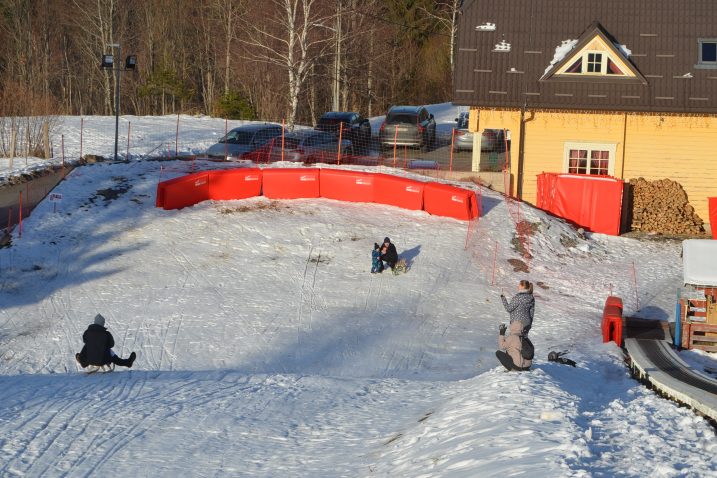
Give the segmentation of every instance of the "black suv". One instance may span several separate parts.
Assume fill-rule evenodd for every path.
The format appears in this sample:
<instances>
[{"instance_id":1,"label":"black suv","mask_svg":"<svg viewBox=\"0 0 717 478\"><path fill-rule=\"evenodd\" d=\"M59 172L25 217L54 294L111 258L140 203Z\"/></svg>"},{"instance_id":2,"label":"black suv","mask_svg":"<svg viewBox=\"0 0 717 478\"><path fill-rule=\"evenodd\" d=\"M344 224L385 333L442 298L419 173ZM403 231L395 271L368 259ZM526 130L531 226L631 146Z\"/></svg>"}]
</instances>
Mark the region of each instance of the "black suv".
<instances>
[{"instance_id":1,"label":"black suv","mask_svg":"<svg viewBox=\"0 0 717 478\"><path fill-rule=\"evenodd\" d=\"M368 150L371 139L371 127L368 119L364 118L356 112L326 112L319 120L315 129L336 134L338 136L340 132L343 139L350 140L356 150Z\"/></svg>"},{"instance_id":2,"label":"black suv","mask_svg":"<svg viewBox=\"0 0 717 478\"><path fill-rule=\"evenodd\" d=\"M436 123L433 115L429 113L424 106L394 106L389 109L384 122L381 126L379 134L379 141L382 152L391 149L395 146L405 146L418 147L427 151L436 143Z\"/></svg>"}]
</instances>

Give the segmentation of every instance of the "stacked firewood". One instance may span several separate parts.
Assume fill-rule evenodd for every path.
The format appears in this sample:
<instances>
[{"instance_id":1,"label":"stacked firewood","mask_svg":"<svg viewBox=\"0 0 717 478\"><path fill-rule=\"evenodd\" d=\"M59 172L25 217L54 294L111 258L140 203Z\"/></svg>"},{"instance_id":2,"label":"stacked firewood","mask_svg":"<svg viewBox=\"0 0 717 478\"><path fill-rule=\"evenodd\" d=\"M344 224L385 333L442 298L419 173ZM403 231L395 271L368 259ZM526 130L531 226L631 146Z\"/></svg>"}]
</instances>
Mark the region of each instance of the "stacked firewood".
<instances>
[{"instance_id":1,"label":"stacked firewood","mask_svg":"<svg viewBox=\"0 0 717 478\"><path fill-rule=\"evenodd\" d=\"M648 181L643 178L637 178L629 181L633 189L633 201L632 230L665 234L688 235L698 234L704 231L702 219L697 215L693 207L689 204L687 195L681 185L677 182L667 179Z\"/></svg>"}]
</instances>

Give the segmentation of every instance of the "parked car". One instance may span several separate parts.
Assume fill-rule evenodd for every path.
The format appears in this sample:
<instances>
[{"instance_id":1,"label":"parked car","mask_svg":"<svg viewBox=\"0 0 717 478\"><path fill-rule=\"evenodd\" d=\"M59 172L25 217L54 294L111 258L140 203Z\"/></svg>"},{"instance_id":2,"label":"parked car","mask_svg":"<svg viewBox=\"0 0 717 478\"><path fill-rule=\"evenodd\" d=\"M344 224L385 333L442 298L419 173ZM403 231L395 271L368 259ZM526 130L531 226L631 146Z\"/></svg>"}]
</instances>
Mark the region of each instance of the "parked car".
<instances>
[{"instance_id":1,"label":"parked car","mask_svg":"<svg viewBox=\"0 0 717 478\"><path fill-rule=\"evenodd\" d=\"M456 125L454 132L454 151L473 151L473 133L468 130L469 112L461 112L457 118L455 119Z\"/></svg>"},{"instance_id":2,"label":"parked car","mask_svg":"<svg viewBox=\"0 0 717 478\"><path fill-rule=\"evenodd\" d=\"M468 130L469 112L461 112L455 120L456 122L454 144L454 150L459 151L473 151L474 134ZM500 153L505 151L505 137L503 129L484 129L481 134L481 152L496 152Z\"/></svg>"},{"instance_id":3,"label":"parked car","mask_svg":"<svg viewBox=\"0 0 717 478\"><path fill-rule=\"evenodd\" d=\"M230 131L215 144L206 150L206 155L209 159L222 160L228 160L241 159L246 155L260 148L273 138L281 136L282 132L282 126L277 124L248 124L235 128Z\"/></svg>"},{"instance_id":4,"label":"parked car","mask_svg":"<svg viewBox=\"0 0 717 478\"><path fill-rule=\"evenodd\" d=\"M321 131L329 132L351 141L354 148L365 150L369 149L371 138L371 127L368 119L364 118L356 112L326 112L319 120L315 129Z\"/></svg>"},{"instance_id":5,"label":"parked car","mask_svg":"<svg viewBox=\"0 0 717 478\"><path fill-rule=\"evenodd\" d=\"M416 147L426 150L430 149L435 143L436 137L436 123L433 115L429 113L424 106L393 106L389 110L379 132L379 142L382 152L392 149L394 145Z\"/></svg>"},{"instance_id":6,"label":"parked car","mask_svg":"<svg viewBox=\"0 0 717 478\"><path fill-rule=\"evenodd\" d=\"M283 155L282 151L282 137L277 137L256 151L244 156L257 162L286 161L312 163L320 162L329 163L337 162L339 147L339 139L332 133L307 129L285 134L283 141ZM347 156L353 155L353 147L351 141L342 138L341 145L341 154Z\"/></svg>"}]
</instances>

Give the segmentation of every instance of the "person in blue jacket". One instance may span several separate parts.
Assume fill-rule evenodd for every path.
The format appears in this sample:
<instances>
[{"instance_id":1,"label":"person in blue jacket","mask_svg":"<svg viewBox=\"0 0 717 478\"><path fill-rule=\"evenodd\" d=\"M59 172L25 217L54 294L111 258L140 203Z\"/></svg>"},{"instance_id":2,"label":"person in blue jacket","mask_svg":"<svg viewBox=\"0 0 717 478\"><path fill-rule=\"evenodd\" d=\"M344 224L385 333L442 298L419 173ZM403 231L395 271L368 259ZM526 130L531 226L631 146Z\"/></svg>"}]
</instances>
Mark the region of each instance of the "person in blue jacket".
<instances>
[{"instance_id":1,"label":"person in blue jacket","mask_svg":"<svg viewBox=\"0 0 717 478\"><path fill-rule=\"evenodd\" d=\"M374 248L372 252L372 264L371 273L379 273L383 271L383 264L381 260L381 254L380 247L378 243L374 243Z\"/></svg>"}]
</instances>

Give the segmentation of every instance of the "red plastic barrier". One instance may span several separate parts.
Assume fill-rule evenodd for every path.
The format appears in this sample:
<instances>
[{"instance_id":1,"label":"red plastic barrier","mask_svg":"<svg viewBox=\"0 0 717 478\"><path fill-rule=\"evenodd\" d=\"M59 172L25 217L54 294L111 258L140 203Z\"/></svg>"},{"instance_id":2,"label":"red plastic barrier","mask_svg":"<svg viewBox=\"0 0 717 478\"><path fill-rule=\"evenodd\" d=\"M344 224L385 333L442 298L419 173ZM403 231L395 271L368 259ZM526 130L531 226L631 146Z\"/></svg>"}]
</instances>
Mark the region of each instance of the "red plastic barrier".
<instances>
[{"instance_id":1,"label":"red plastic barrier","mask_svg":"<svg viewBox=\"0 0 717 478\"><path fill-rule=\"evenodd\" d=\"M712 232L712 238L717 240L717 197L708 198L708 203L710 224Z\"/></svg>"},{"instance_id":2,"label":"red plastic barrier","mask_svg":"<svg viewBox=\"0 0 717 478\"><path fill-rule=\"evenodd\" d=\"M265 197L272 199L320 198L320 170L313 168L271 168L263 170L262 190Z\"/></svg>"},{"instance_id":3,"label":"red plastic barrier","mask_svg":"<svg viewBox=\"0 0 717 478\"><path fill-rule=\"evenodd\" d=\"M623 326L622 311L622 301L620 298L610 296L606 301L603 314L602 327L603 342L614 341L618 346L622 346L622 330Z\"/></svg>"},{"instance_id":4,"label":"red plastic barrier","mask_svg":"<svg viewBox=\"0 0 717 478\"><path fill-rule=\"evenodd\" d=\"M479 212L475 192L464 189L440 183L430 182L425 184L423 198L424 205L423 209L430 214L442 216L451 217L462 220L469 220L479 216Z\"/></svg>"},{"instance_id":5,"label":"red plastic barrier","mask_svg":"<svg viewBox=\"0 0 717 478\"><path fill-rule=\"evenodd\" d=\"M262 177L262 170L257 168L240 168L236 169L212 171L209 174L209 199L216 200L225 200L242 199L261 195Z\"/></svg>"},{"instance_id":6,"label":"red plastic barrier","mask_svg":"<svg viewBox=\"0 0 717 478\"><path fill-rule=\"evenodd\" d=\"M374 202L374 182L375 174L363 172L323 168L320 173L320 193L321 197L331 199L355 202Z\"/></svg>"},{"instance_id":7,"label":"red plastic barrier","mask_svg":"<svg viewBox=\"0 0 717 478\"><path fill-rule=\"evenodd\" d=\"M549 173L538 174L537 193L537 206L555 215L568 220L591 231L614 235L619 235L622 204L623 189L624 181L606 176L580 175Z\"/></svg>"},{"instance_id":8,"label":"red plastic barrier","mask_svg":"<svg viewBox=\"0 0 717 478\"><path fill-rule=\"evenodd\" d=\"M209 199L209 172L200 172L162 182L158 187L157 200L165 210L177 209L190 206L202 201Z\"/></svg>"},{"instance_id":9,"label":"red plastic barrier","mask_svg":"<svg viewBox=\"0 0 717 478\"><path fill-rule=\"evenodd\" d=\"M380 173L374 175L374 202L403 208L411 210L423 210L423 199L425 183L396 176Z\"/></svg>"}]
</instances>

